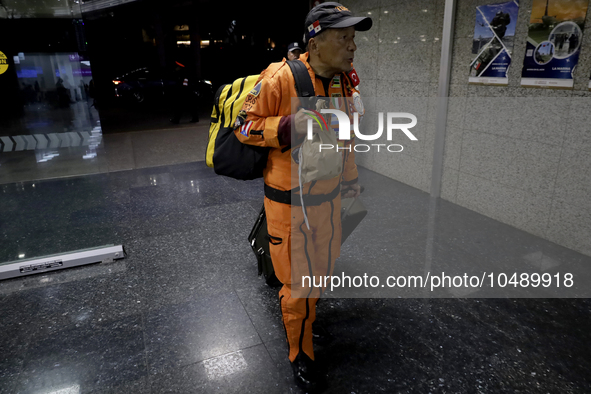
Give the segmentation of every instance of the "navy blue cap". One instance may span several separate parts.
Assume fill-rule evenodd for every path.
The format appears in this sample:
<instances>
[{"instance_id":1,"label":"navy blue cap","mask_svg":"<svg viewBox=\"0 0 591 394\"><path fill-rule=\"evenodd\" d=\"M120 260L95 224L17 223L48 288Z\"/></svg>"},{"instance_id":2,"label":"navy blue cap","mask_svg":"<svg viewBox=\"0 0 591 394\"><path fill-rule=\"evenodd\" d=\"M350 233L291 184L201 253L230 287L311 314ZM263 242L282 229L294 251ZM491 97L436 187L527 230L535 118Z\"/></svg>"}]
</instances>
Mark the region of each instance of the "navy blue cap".
<instances>
[{"instance_id":1,"label":"navy blue cap","mask_svg":"<svg viewBox=\"0 0 591 394\"><path fill-rule=\"evenodd\" d=\"M294 50L299 50L303 52L303 51L302 47L300 47L298 42L293 42L288 45L287 51L290 52Z\"/></svg>"},{"instance_id":2,"label":"navy blue cap","mask_svg":"<svg viewBox=\"0 0 591 394\"><path fill-rule=\"evenodd\" d=\"M343 28L354 26L356 31L368 31L372 26L372 19L368 17L354 17L348 9L339 3L333 2L326 2L318 5L311 10L306 17L305 22L305 28L304 41L307 43L309 39L326 30L332 28L332 29Z\"/></svg>"}]
</instances>

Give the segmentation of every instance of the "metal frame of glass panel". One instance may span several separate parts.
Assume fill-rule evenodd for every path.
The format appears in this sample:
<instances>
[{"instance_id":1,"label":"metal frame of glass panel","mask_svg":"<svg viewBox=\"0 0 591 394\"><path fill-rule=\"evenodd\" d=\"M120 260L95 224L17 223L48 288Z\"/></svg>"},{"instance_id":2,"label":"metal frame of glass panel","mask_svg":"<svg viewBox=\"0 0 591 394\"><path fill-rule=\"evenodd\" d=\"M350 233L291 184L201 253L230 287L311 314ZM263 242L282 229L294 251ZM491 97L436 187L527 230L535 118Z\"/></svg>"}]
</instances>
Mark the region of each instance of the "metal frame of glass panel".
<instances>
[{"instance_id":1,"label":"metal frame of glass panel","mask_svg":"<svg viewBox=\"0 0 591 394\"><path fill-rule=\"evenodd\" d=\"M122 245L108 245L100 247L80 250L67 253L51 255L40 257L13 261L0 264L0 280L40 273L44 273L57 270L95 263L108 263L125 257L125 253Z\"/></svg>"}]
</instances>

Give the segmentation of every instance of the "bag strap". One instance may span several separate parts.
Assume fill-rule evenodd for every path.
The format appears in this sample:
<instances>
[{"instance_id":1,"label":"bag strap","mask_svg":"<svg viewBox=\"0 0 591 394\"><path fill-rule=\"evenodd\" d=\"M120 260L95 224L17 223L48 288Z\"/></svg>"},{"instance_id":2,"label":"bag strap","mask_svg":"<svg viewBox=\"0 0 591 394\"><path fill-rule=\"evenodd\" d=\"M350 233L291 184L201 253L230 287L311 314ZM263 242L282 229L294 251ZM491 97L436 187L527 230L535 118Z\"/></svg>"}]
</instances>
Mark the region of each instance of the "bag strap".
<instances>
[{"instance_id":1,"label":"bag strap","mask_svg":"<svg viewBox=\"0 0 591 394\"><path fill-rule=\"evenodd\" d=\"M223 89L228 85L226 84L222 84L218 89L215 94L214 99L214 107L216 111L216 117L211 117L211 123L217 123L220 118L221 114L220 113L220 107L219 103L220 97L223 92Z\"/></svg>"},{"instance_id":2,"label":"bag strap","mask_svg":"<svg viewBox=\"0 0 591 394\"><path fill-rule=\"evenodd\" d=\"M297 59L297 60L286 61L290 68L294 77L298 97L307 98L302 104L304 107L309 108L311 107L312 101L315 97L315 92L314 85L311 79L308 71L305 65L301 60Z\"/></svg>"}]
</instances>

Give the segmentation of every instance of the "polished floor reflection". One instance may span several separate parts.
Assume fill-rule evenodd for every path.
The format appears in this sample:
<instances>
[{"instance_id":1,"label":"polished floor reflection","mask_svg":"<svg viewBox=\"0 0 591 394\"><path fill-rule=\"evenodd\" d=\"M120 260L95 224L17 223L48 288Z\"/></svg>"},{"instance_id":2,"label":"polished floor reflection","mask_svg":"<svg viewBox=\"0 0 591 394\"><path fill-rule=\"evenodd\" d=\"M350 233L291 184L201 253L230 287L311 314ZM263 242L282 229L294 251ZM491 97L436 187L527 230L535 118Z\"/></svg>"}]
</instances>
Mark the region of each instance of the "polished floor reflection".
<instances>
[{"instance_id":1,"label":"polished floor reflection","mask_svg":"<svg viewBox=\"0 0 591 394\"><path fill-rule=\"evenodd\" d=\"M54 394L59 393L297 393L288 360L276 291L256 275L256 262L246 239L262 202L262 181L241 182L216 176L203 162L197 162L63 179L2 185L0 196L3 212L0 224L0 247L2 262L24 253L27 257L110 243L124 244L128 255L124 260L15 279L0 281L0 393ZM318 319L334 336L334 342L315 351L329 382L328 393L430 393L459 392L590 393L591 303L586 299L353 299L325 298L318 304ZM435 233L433 265L442 260L468 263L479 256L500 264L538 251L552 261L590 263L586 257L443 201ZM382 206L378 214L370 212L363 225L370 226L386 217L394 218L400 234L392 241L401 255L424 260L428 238L428 196L422 192L361 168L360 178L366 187L364 199L369 207ZM349 238L342 254L345 259L372 242L360 233Z\"/></svg>"}]
</instances>

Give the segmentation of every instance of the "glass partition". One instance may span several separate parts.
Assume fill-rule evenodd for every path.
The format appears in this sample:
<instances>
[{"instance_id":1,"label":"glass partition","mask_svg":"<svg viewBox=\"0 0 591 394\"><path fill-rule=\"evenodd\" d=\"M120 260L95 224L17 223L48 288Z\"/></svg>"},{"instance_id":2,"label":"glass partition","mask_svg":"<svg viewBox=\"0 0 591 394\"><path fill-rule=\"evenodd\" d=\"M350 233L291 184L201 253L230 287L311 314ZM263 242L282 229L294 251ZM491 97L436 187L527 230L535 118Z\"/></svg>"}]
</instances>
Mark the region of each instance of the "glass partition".
<instances>
[{"instance_id":1,"label":"glass partition","mask_svg":"<svg viewBox=\"0 0 591 394\"><path fill-rule=\"evenodd\" d=\"M6 1L3 5L2 35L4 39L0 51L4 55L6 67L0 75L0 85L3 95L0 122L0 200L2 205L0 261L6 264L110 244L118 244L118 237L112 234L112 221L100 214L113 191L108 188L99 187L76 176L101 173L105 171L104 144L100 117L94 101L94 82L79 2L47 3Z\"/></svg>"}]
</instances>

